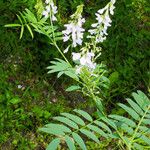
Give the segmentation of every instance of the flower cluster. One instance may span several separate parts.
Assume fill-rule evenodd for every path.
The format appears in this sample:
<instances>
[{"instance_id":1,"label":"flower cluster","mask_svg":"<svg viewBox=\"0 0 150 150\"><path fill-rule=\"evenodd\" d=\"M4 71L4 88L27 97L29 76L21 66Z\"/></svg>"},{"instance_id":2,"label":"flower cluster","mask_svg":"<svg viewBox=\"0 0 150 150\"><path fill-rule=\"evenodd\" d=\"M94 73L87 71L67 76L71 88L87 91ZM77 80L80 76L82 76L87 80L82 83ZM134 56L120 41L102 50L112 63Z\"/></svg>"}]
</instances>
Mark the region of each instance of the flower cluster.
<instances>
[{"instance_id":1,"label":"flower cluster","mask_svg":"<svg viewBox=\"0 0 150 150\"><path fill-rule=\"evenodd\" d=\"M52 20L53 21L57 21L57 17L56 19L55 15L57 12L57 6L55 6L53 0L46 0L45 2L46 6L44 11L43 12L43 16L46 18L48 18L49 14L51 18Z\"/></svg>"},{"instance_id":2,"label":"flower cluster","mask_svg":"<svg viewBox=\"0 0 150 150\"><path fill-rule=\"evenodd\" d=\"M79 74L81 73L81 69L84 67L86 67L91 71L95 69L96 68L96 64L93 60L93 59L95 55L93 52L86 52L85 54L79 53L72 53L73 59L75 61L79 61L80 65L77 66L76 73Z\"/></svg>"},{"instance_id":3,"label":"flower cluster","mask_svg":"<svg viewBox=\"0 0 150 150\"><path fill-rule=\"evenodd\" d=\"M110 17L110 13L112 16L114 13L114 8L115 0L111 0L105 7L97 11L97 13L95 14L97 17L96 19L98 22L91 25L94 28L89 30L90 36L87 37L90 38L95 38L96 43L103 42L105 39L106 41L106 36L108 35L107 32L108 27L112 25L111 24L112 21Z\"/></svg>"},{"instance_id":4,"label":"flower cluster","mask_svg":"<svg viewBox=\"0 0 150 150\"><path fill-rule=\"evenodd\" d=\"M71 17L72 20L68 22L70 23L68 24L63 25L66 27L66 30L62 31L63 35L64 35L63 40L65 42L69 40L71 38L73 43L72 44L73 47L76 47L78 45L82 45L83 33L85 31L82 27L82 26L85 21L85 20L86 19L82 18L81 11L78 11L79 7L80 8L79 6L75 14L74 13ZM81 7L83 7L82 5Z\"/></svg>"}]
</instances>

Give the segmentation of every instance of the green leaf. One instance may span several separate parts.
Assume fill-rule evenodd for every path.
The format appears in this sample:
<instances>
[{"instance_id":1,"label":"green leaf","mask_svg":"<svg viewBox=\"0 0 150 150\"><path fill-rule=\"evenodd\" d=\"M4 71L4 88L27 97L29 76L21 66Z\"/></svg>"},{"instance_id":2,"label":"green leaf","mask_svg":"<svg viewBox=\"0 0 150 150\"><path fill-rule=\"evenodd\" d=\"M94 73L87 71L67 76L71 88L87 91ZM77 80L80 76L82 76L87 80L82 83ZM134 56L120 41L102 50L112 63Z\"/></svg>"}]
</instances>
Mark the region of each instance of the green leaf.
<instances>
[{"instance_id":1,"label":"green leaf","mask_svg":"<svg viewBox=\"0 0 150 150\"><path fill-rule=\"evenodd\" d=\"M123 122L132 127L136 127L136 126L135 122L130 119L124 117L119 115L109 115L109 117L117 120L121 122Z\"/></svg>"},{"instance_id":2,"label":"green leaf","mask_svg":"<svg viewBox=\"0 0 150 150\"><path fill-rule=\"evenodd\" d=\"M93 121L92 117L86 112L82 110L80 110L74 109L76 110L72 110L79 114L87 120L91 122Z\"/></svg>"},{"instance_id":3,"label":"green leaf","mask_svg":"<svg viewBox=\"0 0 150 150\"><path fill-rule=\"evenodd\" d=\"M147 107L146 101L144 101L143 97L140 95L136 93L132 93L132 95L137 103L138 103L141 108L145 111Z\"/></svg>"},{"instance_id":4,"label":"green leaf","mask_svg":"<svg viewBox=\"0 0 150 150\"><path fill-rule=\"evenodd\" d=\"M14 105L20 103L21 101L21 99L17 98L11 98L13 99L9 100L9 103L14 104Z\"/></svg>"},{"instance_id":5,"label":"green leaf","mask_svg":"<svg viewBox=\"0 0 150 150\"><path fill-rule=\"evenodd\" d=\"M144 150L142 145L140 145L136 143L134 143L133 146L138 150Z\"/></svg>"},{"instance_id":6,"label":"green leaf","mask_svg":"<svg viewBox=\"0 0 150 150\"><path fill-rule=\"evenodd\" d=\"M115 124L112 120L105 117L101 117L102 120L108 124L113 128L116 130L117 130L117 126Z\"/></svg>"},{"instance_id":7,"label":"green leaf","mask_svg":"<svg viewBox=\"0 0 150 150\"><path fill-rule=\"evenodd\" d=\"M136 119L134 120L139 120L140 119L138 114L131 108L123 104L119 103L118 105L124 109L128 114L132 116L132 118Z\"/></svg>"},{"instance_id":8,"label":"green leaf","mask_svg":"<svg viewBox=\"0 0 150 150\"><path fill-rule=\"evenodd\" d=\"M142 91L138 90L137 92L140 96L145 102L147 105L150 105L150 100Z\"/></svg>"},{"instance_id":9,"label":"green leaf","mask_svg":"<svg viewBox=\"0 0 150 150\"><path fill-rule=\"evenodd\" d=\"M141 139L146 143L149 145L150 145L150 138L149 138L144 135L143 135L139 137Z\"/></svg>"},{"instance_id":10,"label":"green leaf","mask_svg":"<svg viewBox=\"0 0 150 150\"><path fill-rule=\"evenodd\" d=\"M135 103L135 102L128 98L127 100L130 105L138 114L143 116L144 114L144 113L141 108L140 108L138 104Z\"/></svg>"},{"instance_id":11,"label":"green leaf","mask_svg":"<svg viewBox=\"0 0 150 150\"><path fill-rule=\"evenodd\" d=\"M27 23L26 25L29 31L32 38L33 40L34 36L33 33L29 25Z\"/></svg>"},{"instance_id":12,"label":"green leaf","mask_svg":"<svg viewBox=\"0 0 150 150\"><path fill-rule=\"evenodd\" d=\"M95 124L101 127L110 133L112 133L112 132L108 126L102 122L95 120L97 121L94 121Z\"/></svg>"},{"instance_id":13,"label":"green leaf","mask_svg":"<svg viewBox=\"0 0 150 150\"><path fill-rule=\"evenodd\" d=\"M52 141L48 146L46 149L47 150L57 150L57 146L58 147L60 143L60 139L58 138L57 138L53 140Z\"/></svg>"},{"instance_id":14,"label":"green leaf","mask_svg":"<svg viewBox=\"0 0 150 150\"><path fill-rule=\"evenodd\" d=\"M148 128L145 126L140 126L139 129L146 134L150 134L150 128Z\"/></svg>"},{"instance_id":15,"label":"green leaf","mask_svg":"<svg viewBox=\"0 0 150 150\"><path fill-rule=\"evenodd\" d=\"M46 124L45 127L50 128L53 130L58 130L69 133L72 131L67 127L63 125L57 124L50 123L52 124Z\"/></svg>"},{"instance_id":16,"label":"green leaf","mask_svg":"<svg viewBox=\"0 0 150 150\"><path fill-rule=\"evenodd\" d=\"M8 24L3 27L21 27L21 25L19 24Z\"/></svg>"},{"instance_id":17,"label":"green leaf","mask_svg":"<svg viewBox=\"0 0 150 150\"><path fill-rule=\"evenodd\" d=\"M72 133L73 139L75 140L82 150L87 150L87 149L84 142L80 136L76 133Z\"/></svg>"},{"instance_id":18,"label":"green leaf","mask_svg":"<svg viewBox=\"0 0 150 150\"><path fill-rule=\"evenodd\" d=\"M57 78L61 77L64 73L63 70L61 73L60 71L57 75Z\"/></svg>"},{"instance_id":19,"label":"green leaf","mask_svg":"<svg viewBox=\"0 0 150 150\"><path fill-rule=\"evenodd\" d=\"M85 129L80 129L81 133L82 133L91 139L98 143L99 143L99 142L98 138L93 134L95 133L92 133L92 132Z\"/></svg>"},{"instance_id":20,"label":"green leaf","mask_svg":"<svg viewBox=\"0 0 150 150\"><path fill-rule=\"evenodd\" d=\"M150 125L150 119L143 119L143 121L142 122L147 125Z\"/></svg>"},{"instance_id":21,"label":"green leaf","mask_svg":"<svg viewBox=\"0 0 150 150\"><path fill-rule=\"evenodd\" d=\"M72 120L78 124L84 126L85 124L83 120L79 117L75 115L67 113L62 113L60 114Z\"/></svg>"},{"instance_id":22,"label":"green leaf","mask_svg":"<svg viewBox=\"0 0 150 150\"><path fill-rule=\"evenodd\" d=\"M37 20L35 16L30 10L26 8L25 11L27 12L24 13L29 22L36 23L37 23Z\"/></svg>"},{"instance_id":23,"label":"green leaf","mask_svg":"<svg viewBox=\"0 0 150 150\"><path fill-rule=\"evenodd\" d=\"M87 125L88 128L94 131L102 136L106 138L108 137L106 133L101 130L101 129L96 126L92 125Z\"/></svg>"},{"instance_id":24,"label":"green leaf","mask_svg":"<svg viewBox=\"0 0 150 150\"><path fill-rule=\"evenodd\" d=\"M23 35L24 29L24 25L21 26L20 39L21 39Z\"/></svg>"},{"instance_id":25,"label":"green leaf","mask_svg":"<svg viewBox=\"0 0 150 150\"><path fill-rule=\"evenodd\" d=\"M61 135L65 135L65 133L63 131L59 130L55 130L51 128L47 128L43 127L44 128L41 128L38 130L49 134L58 135L56 136Z\"/></svg>"},{"instance_id":26,"label":"green leaf","mask_svg":"<svg viewBox=\"0 0 150 150\"><path fill-rule=\"evenodd\" d=\"M57 120L75 129L78 129L78 125L69 119L64 117L54 117L53 119Z\"/></svg>"},{"instance_id":27,"label":"green leaf","mask_svg":"<svg viewBox=\"0 0 150 150\"><path fill-rule=\"evenodd\" d=\"M69 149L70 150L76 150L73 139L70 137L66 135L65 138L66 144L68 145Z\"/></svg>"},{"instance_id":28,"label":"green leaf","mask_svg":"<svg viewBox=\"0 0 150 150\"><path fill-rule=\"evenodd\" d=\"M67 70L69 71L64 71L64 75L65 74L70 77L74 79L79 80L78 76L75 74L76 73L71 71Z\"/></svg>"},{"instance_id":29,"label":"green leaf","mask_svg":"<svg viewBox=\"0 0 150 150\"><path fill-rule=\"evenodd\" d=\"M81 89L81 87L79 86L74 85L69 87L66 89L67 92L74 91Z\"/></svg>"},{"instance_id":30,"label":"green leaf","mask_svg":"<svg viewBox=\"0 0 150 150\"><path fill-rule=\"evenodd\" d=\"M119 125L120 128L126 132L131 135L133 134L134 130L126 124L122 123L123 124Z\"/></svg>"},{"instance_id":31,"label":"green leaf","mask_svg":"<svg viewBox=\"0 0 150 150\"><path fill-rule=\"evenodd\" d=\"M21 24L22 26L23 24L23 22L20 16L18 14L17 17L19 20Z\"/></svg>"}]
</instances>

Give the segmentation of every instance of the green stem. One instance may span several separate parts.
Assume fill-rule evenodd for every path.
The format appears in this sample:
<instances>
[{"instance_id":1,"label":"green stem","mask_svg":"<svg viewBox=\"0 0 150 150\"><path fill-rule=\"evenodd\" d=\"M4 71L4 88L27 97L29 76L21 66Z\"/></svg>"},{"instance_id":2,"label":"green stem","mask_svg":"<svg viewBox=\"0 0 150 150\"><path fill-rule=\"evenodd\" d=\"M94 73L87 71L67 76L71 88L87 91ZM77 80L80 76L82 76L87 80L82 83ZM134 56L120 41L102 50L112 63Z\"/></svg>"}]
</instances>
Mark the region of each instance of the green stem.
<instances>
[{"instance_id":1,"label":"green stem","mask_svg":"<svg viewBox=\"0 0 150 150\"><path fill-rule=\"evenodd\" d=\"M131 143L132 144L137 133L141 124L143 121L143 120L145 117L150 108L150 106L149 106L140 120L138 124L136 129L135 130L131 139L130 145L127 147L130 148L131 147Z\"/></svg>"},{"instance_id":2,"label":"green stem","mask_svg":"<svg viewBox=\"0 0 150 150\"><path fill-rule=\"evenodd\" d=\"M54 45L62 56L67 63L70 64L70 67L71 65L63 53L59 47L56 42L55 36L53 23L52 20L52 15L50 10L50 22L52 29L52 33L53 41L52 41Z\"/></svg>"}]
</instances>

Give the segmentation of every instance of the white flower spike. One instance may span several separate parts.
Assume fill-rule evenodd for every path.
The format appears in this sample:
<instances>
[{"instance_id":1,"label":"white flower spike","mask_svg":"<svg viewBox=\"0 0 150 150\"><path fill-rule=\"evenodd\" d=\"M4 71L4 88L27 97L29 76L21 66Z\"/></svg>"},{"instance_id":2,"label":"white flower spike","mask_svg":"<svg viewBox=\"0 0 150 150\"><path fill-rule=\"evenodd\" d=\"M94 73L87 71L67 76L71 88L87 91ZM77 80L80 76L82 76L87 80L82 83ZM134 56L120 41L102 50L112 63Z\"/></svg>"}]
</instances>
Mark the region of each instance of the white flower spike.
<instances>
[{"instance_id":1,"label":"white flower spike","mask_svg":"<svg viewBox=\"0 0 150 150\"><path fill-rule=\"evenodd\" d=\"M85 21L84 17L83 19L81 13L82 13L83 7L83 5L79 5L81 6L78 6L77 10L71 17L72 20L68 23L70 24L66 24L64 25L66 28L66 30L62 31L63 35L64 35L63 40L65 42L69 40L71 37L72 41L72 46L75 47L78 45L82 45L83 33L85 31L82 27L82 26Z\"/></svg>"},{"instance_id":2,"label":"white flower spike","mask_svg":"<svg viewBox=\"0 0 150 150\"><path fill-rule=\"evenodd\" d=\"M103 42L105 39L106 41L106 36L108 35L107 32L108 27L112 26L111 25L112 20L110 18L109 14L113 15L114 13L114 9L115 9L114 5L116 1L117 0L112 0L103 8L98 10L96 14L95 12L97 23L95 23L91 25L93 28L94 29L90 29L88 32L91 34L86 38L94 38L96 42L96 43Z\"/></svg>"},{"instance_id":3,"label":"white flower spike","mask_svg":"<svg viewBox=\"0 0 150 150\"><path fill-rule=\"evenodd\" d=\"M45 4L47 4L44 11L43 11L43 13L42 13L45 18L48 18L50 16L52 20L52 21L57 21L57 18L55 17L55 14L57 13L57 6L55 6L53 0L47 0L45 1ZM51 15L51 16L50 15Z\"/></svg>"}]
</instances>

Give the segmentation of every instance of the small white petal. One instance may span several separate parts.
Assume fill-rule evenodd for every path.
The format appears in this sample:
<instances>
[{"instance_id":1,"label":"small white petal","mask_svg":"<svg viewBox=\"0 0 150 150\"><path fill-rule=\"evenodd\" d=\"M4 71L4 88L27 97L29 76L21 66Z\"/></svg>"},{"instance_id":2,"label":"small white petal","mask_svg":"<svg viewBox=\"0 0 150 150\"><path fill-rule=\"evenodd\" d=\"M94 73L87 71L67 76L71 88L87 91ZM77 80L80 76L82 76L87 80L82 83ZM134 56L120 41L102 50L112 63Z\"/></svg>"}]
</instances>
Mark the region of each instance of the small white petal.
<instances>
[{"instance_id":1,"label":"small white petal","mask_svg":"<svg viewBox=\"0 0 150 150\"><path fill-rule=\"evenodd\" d=\"M111 0L111 3L114 4L115 4L116 0Z\"/></svg>"},{"instance_id":2,"label":"small white petal","mask_svg":"<svg viewBox=\"0 0 150 150\"><path fill-rule=\"evenodd\" d=\"M101 9L99 9L98 12L99 14L103 14L103 13L105 10L105 8Z\"/></svg>"},{"instance_id":3,"label":"small white petal","mask_svg":"<svg viewBox=\"0 0 150 150\"><path fill-rule=\"evenodd\" d=\"M67 53L69 49L69 45L64 51L64 53Z\"/></svg>"},{"instance_id":4,"label":"small white petal","mask_svg":"<svg viewBox=\"0 0 150 150\"><path fill-rule=\"evenodd\" d=\"M50 3L50 0L46 0L45 3L48 4Z\"/></svg>"},{"instance_id":5,"label":"small white petal","mask_svg":"<svg viewBox=\"0 0 150 150\"><path fill-rule=\"evenodd\" d=\"M72 53L73 59L74 61L79 60L81 56L81 54L79 53L73 53L75 52Z\"/></svg>"},{"instance_id":6,"label":"small white petal","mask_svg":"<svg viewBox=\"0 0 150 150\"><path fill-rule=\"evenodd\" d=\"M45 7L47 12L49 13L50 11L50 6L49 5Z\"/></svg>"},{"instance_id":7,"label":"small white petal","mask_svg":"<svg viewBox=\"0 0 150 150\"><path fill-rule=\"evenodd\" d=\"M84 66L84 64L85 66L87 61L85 56L83 56L82 58L81 56L80 63L80 64Z\"/></svg>"},{"instance_id":8,"label":"small white petal","mask_svg":"<svg viewBox=\"0 0 150 150\"><path fill-rule=\"evenodd\" d=\"M69 35L68 37L67 35L63 37L63 41L65 42L69 40Z\"/></svg>"}]
</instances>

